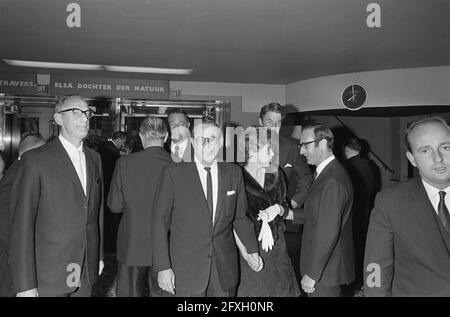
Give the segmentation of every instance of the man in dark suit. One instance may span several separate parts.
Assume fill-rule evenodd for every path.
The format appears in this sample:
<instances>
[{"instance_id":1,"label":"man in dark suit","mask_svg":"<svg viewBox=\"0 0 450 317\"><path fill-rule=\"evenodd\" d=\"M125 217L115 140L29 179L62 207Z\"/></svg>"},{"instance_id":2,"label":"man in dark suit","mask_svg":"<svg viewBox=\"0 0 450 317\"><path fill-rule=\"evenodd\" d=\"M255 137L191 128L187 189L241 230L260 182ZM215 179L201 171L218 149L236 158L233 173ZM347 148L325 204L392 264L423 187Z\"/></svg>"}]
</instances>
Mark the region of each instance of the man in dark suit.
<instances>
[{"instance_id":1,"label":"man in dark suit","mask_svg":"<svg viewBox=\"0 0 450 317\"><path fill-rule=\"evenodd\" d=\"M98 149L102 162L104 185L104 192L108 194L113 174L117 160L121 157L120 151L124 148L126 140L126 134L121 131L117 131L112 134L111 139L100 145ZM107 195L105 195L104 228L104 246L106 252L115 252L116 250L117 231L120 220L121 214L115 214L111 212L106 204Z\"/></svg>"},{"instance_id":2,"label":"man in dark suit","mask_svg":"<svg viewBox=\"0 0 450 317\"><path fill-rule=\"evenodd\" d=\"M365 263L366 273L365 296L450 296L450 217L448 208L450 201L450 128L441 117L430 117L414 123L406 131L407 158L418 170L420 176L380 192L376 197L374 210L371 215L365 251Z\"/></svg>"},{"instance_id":3,"label":"man in dark suit","mask_svg":"<svg viewBox=\"0 0 450 317\"><path fill-rule=\"evenodd\" d=\"M170 129L170 150L173 162L192 162L193 155L192 151L192 147L190 141L190 133L189 129L190 125L189 119L187 114L184 110L180 109L174 109L168 112L168 121Z\"/></svg>"},{"instance_id":4,"label":"man in dark suit","mask_svg":"<svg viewBox=\"0 0 450 317\"><path fill-rule=\"evenodd\" d=\"M313 179L313 177L310 169L306 162L305 157L299 153L297 145L294 141L279 135L279 147L274 149L275 156L274 159L278 161L278 166L275 168L281 167L285 174L288 182L288 198L293 208L301 207L304 203L311 186ZM278 103L271 103L261 107L259 122L260 126L262 126L275 129L278 134L285 114L285 110L283 106Z\"/></svg>"},{"instance_id":5,"label":"man in dark suit","mask_svg":"<svg viewBox=\"0 0 450 317\"><path fill-rule=\"evenodd\" d=\"M353 231L355 251L355 281L354 286L356 290L363 286L364 257L364 253L366 238L370 215L373 205L376 193L376 187L377 181L374 169L370 162L360 154L362 147L361 143L356 137L350 137L344 140L343 146L346 159L343 163L351 179L354 190L354 198L352 211L353 217Z\"/></svg>"},{"instance_id":6,"label":"man in dark suit","mask_svg":"<svg viewBox=\"0 0 450 317\"><path fill-rule=\"evenodd\" d=\"M139 134L145 151L143 151L125 156L118 160L113 176L108 199L108 205L113 213L123 213L119 227L117 243L117 259L119 263L117 283L116 296L141 297L148 277L151 295L156 296L159 292L159 286L151 269L152 263L152 251L151 222L154 198L162 171L167 164L171 163L171 158L168 152L164 150L163 145L168 136L167 127L163 119L155 117L148 117L141 122Z\"/></svg>"},{"instance_id":7,"label":"man in dark suit","mask_svg":"<svg viewBox=\"0 0 450 317\"><path fill-rule=\"evenodd\" d=\"M304 128L301 134L300 152L306 157L308 164L316 165L315 179L305 203L304 209L305 219L301 248L300 269L302 277L301 284L304 291L310 296L340 296L340 285L351 283L354 279L354 255L352 229L352 219L351 215L353 198L353 191L351 181L345 169L335 158L332 151L334 141L334 137L329 128L323 125L312 125Z\"/></svg>"},{"instance_id":8,"label":"man in dark suit","mask_svg":"<svg viewBox=\"0 0 450 317\"><path fill-rule=\"evenodd\" d=\"M246 194L240 167L230 163L217 162L216 158L223 143L223 137L220 129L214 122L205 120L194 125L194 136L191 140L194 150L196 162L189 163L185 162L173 163L166 168L161 179L155 204L152 224L153 262L154 268L158 273L158 282L162 289L178 296L233 296L239 279L239 256L233 233L233 229L250 254L249 261L253 270L260 270L262 262L258 254L258 247L254 227L245 214L247 207Z\"/></svg>"},{"instance_id":9,"label":"man in dark suit","mask_svg":"<svg viewBox=\"0 0 450 317\"><path fill-rule=\"evenodd\" d=\"M90 296L93 284L102 268L101 221L103 210L103 191L101 161L98 153L82 145L89 129L89 119L93 113L83 99L79 96L72 95L60 98L55 107L54 120L60 127L60 134L58 138L40 148L29 151L23 155L11 191L11 210L10 259L14 290L18 296Z\"/></svg>"},{"instance_id":10,"label":"man in dark suit","mask_svg":"<svg viewBox=\"0 0 450 317\"><path fill-rule=\"evenodd\" d=\"M13 291L8 257L9 233L9 209L12 184L15 178L20 161L20 157L26 152L32 149L37 148L45 144L45 141L40 134L30 134L21 140L19 147L19 157L8 169L0 182L0 297L8 297L15 296L15 292Z\"/></svg>"}]
</instances>

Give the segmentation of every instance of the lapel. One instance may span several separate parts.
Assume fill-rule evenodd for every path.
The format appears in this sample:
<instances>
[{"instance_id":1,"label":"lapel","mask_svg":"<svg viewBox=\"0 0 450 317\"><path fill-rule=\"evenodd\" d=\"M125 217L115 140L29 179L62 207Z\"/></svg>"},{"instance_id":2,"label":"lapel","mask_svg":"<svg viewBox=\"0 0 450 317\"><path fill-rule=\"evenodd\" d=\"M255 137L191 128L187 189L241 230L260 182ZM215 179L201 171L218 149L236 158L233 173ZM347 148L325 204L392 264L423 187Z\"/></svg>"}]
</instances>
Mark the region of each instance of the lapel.
<instances>
[{"instance_id":1,"label":"lapel","mask_svg":"<svg viewBox=\"0 0 450 317\"><path fill-rule=\"evenodd\" d=\"M314 189L318 187L322 182L328 178L328 174L331 172L336 160L337 159L334 159L325 167L316 179L315 178L312 184L311 191L312 192L314 192ZM310 195L308 196L313 196L311 195Z\"/></svg>"},{"instance_id":2,"label":"lapel","mask_svg":"<svg viewBox=\"0 0 450 317\"><path fill-rule=\"evenodd\" d=\"M215 217L213 224L215 226L219 218L221 212L225 194L224 187L226 180L226 176L225 178L226 173L226 169L225 165L221 163L217 163L218 171L218 188L217 199Z\"/></svg>"},{"instance_id":3,"label":"lapel","mask_svg":"<svg viewBox=\"0 0 450 317\"><path fill-rule=\"evenodd\" d=\"M195 193L194 194L194 200L195 200L199 201L202 207L202 209L210 220L209 224L210 222L212 225L212 220L209 211L206 198L205 197L202 184L201 182L196 163L187 163L190 167L190 174L191 174L190 178L194 180L194 184L193 189Z\"/></svg>"},{"instance_id":4,"label":"lapel","mask_svg":"<svg viewBox=\"0 0 450 317\"><path fill-rule=\"evenodd\" d=\"M86 195L89 200L89 196L90 198L92 188L94 188L93 183L95 180L95 176L94 178L95 172L95 165L93 157L92 158L92 153L88 150L86 146L82 146L84 147L84 151L86 164Z\"/></svg>"},{"instance_id":5,"label":"lapel","mask_svg":"<svg viewBox=\"0 0 450 317\"><path fill-rule=\"evenodd\" d=\"M60 165L61 171L66 172L69 174L70 178L74 183L78 189L81 194L85 197L81 182L80 181L78 175L68 154L58 137L57 137L55 141L55 148L58 154L61 158L61 160L57 160L55 161Z\"/></svg>"},{"instance_id":6,"label":"lapel","mask_svg":"<svg viewBox=\"0 0 450 317\"><path fill-rule=\"evenodd\" d=\"M436 215L436 213L429 199L420 177L416 177L415 184L413 188L410 192L411 203L414 208L410 208L410 212L415 214L411 216L422 226L426 228L429 237L431 241L436 241L440 240L444 245L450 254L450 246L448 243L448 238L443 235L444 233L440 228L438 223L439 219Z\"/></svg>"}]
</instances>

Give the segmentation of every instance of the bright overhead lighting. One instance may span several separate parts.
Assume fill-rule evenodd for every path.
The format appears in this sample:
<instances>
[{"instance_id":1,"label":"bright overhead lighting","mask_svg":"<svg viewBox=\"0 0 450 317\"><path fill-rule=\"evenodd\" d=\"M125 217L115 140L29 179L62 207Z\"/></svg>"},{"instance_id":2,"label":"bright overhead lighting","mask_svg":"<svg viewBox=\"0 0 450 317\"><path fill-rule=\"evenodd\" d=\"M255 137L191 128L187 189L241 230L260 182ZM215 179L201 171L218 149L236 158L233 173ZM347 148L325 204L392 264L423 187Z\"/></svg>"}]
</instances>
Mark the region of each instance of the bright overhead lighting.
<instances>
[{"instance_id":1,"label":"bright overhead lighting","mask_svg":"<svg viewBox=\"0 0 450 317\"><path fill-rule=\"evenodd\" d=\"M147 67L132 67L126 66L104 65L87 64L67 63L42 62L38 61L13 60L7 59L3 59L3 61L9 65L16 66L26 67L47 68L67 69L82 70L101 70L121 72L140 73L168 74L177 75L188 75L192 73L193 69L181 69L169 68Z\"/></svg>"},{"instance_id":2,"label":"bright overhead lighting","mask_svg":"<svg viewBox=\"0 0 450 317\"><path fill-rule=\"evenodd\" d=\"M168 68L146 67L134 67L122 66L104 65L105 70L110 71L124 72L147 73L165 74L182 75L187 75L192 73L193 69L180 69Z\"/></svg>"},{"instance_id":3,"label":"bright overhead lighting","mask_svg":"<svg viewBox=\"0 0 450 317\"><path fill-rule=\"evenodd\" d=\"M38 61L34 61L16 60L3 59L4 62L10 65L15 66L27 67L46 68L68 69L83 70L103 70L103 67L100 65L88 64L66 63L43 62Z\"/></svg>"}]
</instances>

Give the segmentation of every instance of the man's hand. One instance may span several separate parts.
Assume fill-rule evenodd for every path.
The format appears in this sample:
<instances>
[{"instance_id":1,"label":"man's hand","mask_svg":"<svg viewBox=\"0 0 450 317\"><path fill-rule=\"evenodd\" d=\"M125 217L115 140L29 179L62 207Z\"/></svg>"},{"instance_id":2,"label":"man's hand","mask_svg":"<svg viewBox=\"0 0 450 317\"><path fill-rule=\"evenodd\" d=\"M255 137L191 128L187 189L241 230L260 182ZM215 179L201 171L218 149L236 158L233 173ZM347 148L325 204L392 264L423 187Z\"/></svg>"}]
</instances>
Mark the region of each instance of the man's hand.
<instances>
[{"instance_id":1,"label":"man's hand","mask_svg":"<svg viewBox=\"0 0 450 317\"><path fill-rule=\"evenodd\" d=\"M101 275L103 271L104 267L104 262L105 261L101 260L99 262L99 271L98 275Z\"/></svg>"},{"instance_id":2,"label":"man's hand","mask_svg":"<svg viewBox=\"0 0 450 317\"><path fill-rule=\"evenodd\" d=\"M172 269L165 269L167 270L159 271L158 274L158 281L159 287L163 290L172 294L175 295L175 277L174 273Z\"/></svg>"},{"instance_id":3,"label":"man's hand","mask_svg":"<svg viewBox=\"0 0 450 317\"><path fill-rule=\"evenodd\" d=\"M38 292L37 288L36 288L25 291L17 293L16 296L17 297L38 297Z\"/></svg>"},{"instance_id":4,"label":"man's hand","mask_svg":"<svg viewBox=\"0 0 450 317\"><path fill-rule=\"evenodd\" d=\"M316 282L307 275L305 274L302 279L301 282L302 289L307 293L309 294L314 292L315 290L315 288L314 287Z\"/></svg>"},{"instance_id":5,"label":"man's hand","mask_svg":"<svg viewBox=\"0 0 450 317\"><path fill-rule=\"evenodd\" d=\"M245 259L252 270L253 270L257 272L261 271L264 265L263 262L262 258L260 257L258 253L253 253L251 254L247 254L245 258Z\"/></svg>"}]
</instances>

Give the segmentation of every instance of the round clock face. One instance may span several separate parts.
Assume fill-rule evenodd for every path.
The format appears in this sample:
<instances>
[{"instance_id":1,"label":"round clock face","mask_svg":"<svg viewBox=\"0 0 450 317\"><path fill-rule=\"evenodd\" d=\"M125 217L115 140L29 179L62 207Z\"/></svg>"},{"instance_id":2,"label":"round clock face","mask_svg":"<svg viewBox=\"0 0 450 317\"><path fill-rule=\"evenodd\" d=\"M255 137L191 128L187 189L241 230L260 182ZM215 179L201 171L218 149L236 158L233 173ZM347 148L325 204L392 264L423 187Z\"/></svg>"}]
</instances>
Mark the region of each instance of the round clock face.
<instances>
[{"instance_id":1,"label":"round clock face","mask_svg":"<svg viewBox=\"0 0 450 317\"><path fill-rule=\"evenodd\" d=\"M367 96L366 90L363 86L356 84L352 84L345 88L342 94L342 98L341 99L344 106L350 110L357 110L362 107L362 106L366 100Z\"/></svg>"}]
</instances>

